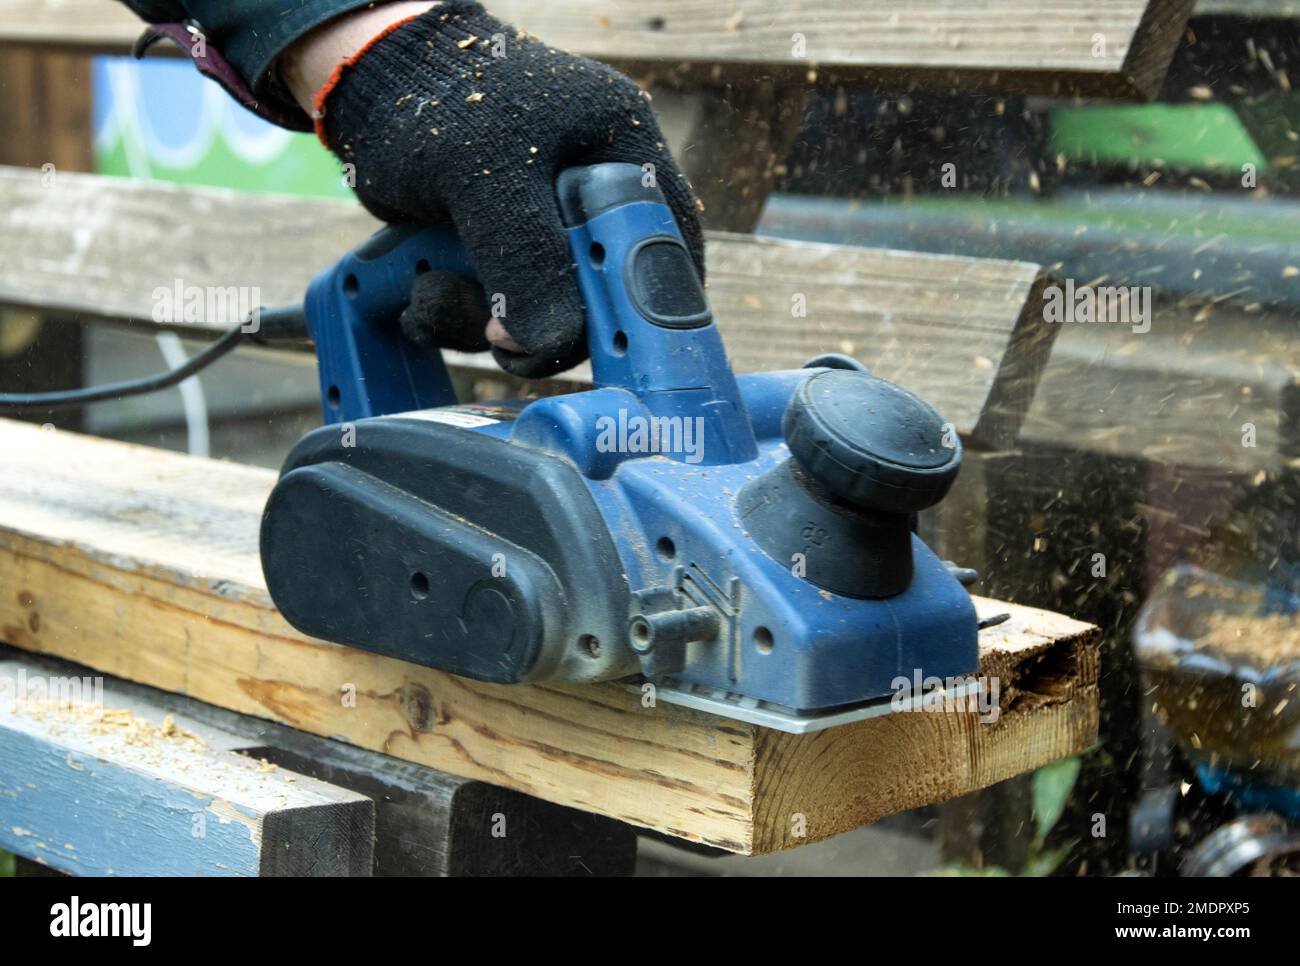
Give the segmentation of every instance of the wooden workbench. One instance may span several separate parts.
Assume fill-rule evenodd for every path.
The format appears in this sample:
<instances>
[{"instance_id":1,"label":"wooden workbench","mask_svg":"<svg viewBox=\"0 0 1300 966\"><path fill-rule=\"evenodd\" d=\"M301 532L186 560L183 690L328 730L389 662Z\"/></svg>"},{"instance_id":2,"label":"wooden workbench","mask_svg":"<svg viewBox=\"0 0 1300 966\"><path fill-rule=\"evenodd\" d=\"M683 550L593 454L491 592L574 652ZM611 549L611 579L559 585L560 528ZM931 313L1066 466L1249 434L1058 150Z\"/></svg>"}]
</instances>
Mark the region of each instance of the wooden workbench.
<instances>
[{"instance_id":1,"label":"wooden workbench","mask_svg":"<svg viewBox=\"0 0 1300 966\"><path fill-rule=\"evenodd\" d=\"M977 7L940 0L887 0L865 5L849 0L749 0L725 4L703 4L689 0L661 0L651 9L630 0L560 0L545 4L498 0L488 5L495 15L545 38L548 43L635 70L681 73L695 67L707 76L762 63L766 72L784 69L798 76L819 72L840 83L862 82L901 89L962 87L1065 96L1153 97L1194 5L1194 0L1092 0L1084 4L1057 0L986 0ZM120 5L93 0L0 0L0 43L23 43L116 53L127 51L141 30L139 21Z\"/></svg>"},{"instance_id":2,"label":"wooden workbench","mask_svg":"<svg viewBox=\"0 0 1300 966\"><path fill-rule=\"evenodd\" d=\"M966 793L1088 748L1097 738L1097 629L1055 614L980 599L981 614L1010 613L1009 621L982 634L982 673L999 680L999 714L993 723L965 710L895 715L800 737L663 705L649 709L619 684L579 687L491 686L301 636L276 613L265 589L257 553L258 522L274 473L0 420L0 637L16 647L78 662L109 674L430 766L735 852L762 853L825 838L893 813Z\"/></svg>"}]
</instances>

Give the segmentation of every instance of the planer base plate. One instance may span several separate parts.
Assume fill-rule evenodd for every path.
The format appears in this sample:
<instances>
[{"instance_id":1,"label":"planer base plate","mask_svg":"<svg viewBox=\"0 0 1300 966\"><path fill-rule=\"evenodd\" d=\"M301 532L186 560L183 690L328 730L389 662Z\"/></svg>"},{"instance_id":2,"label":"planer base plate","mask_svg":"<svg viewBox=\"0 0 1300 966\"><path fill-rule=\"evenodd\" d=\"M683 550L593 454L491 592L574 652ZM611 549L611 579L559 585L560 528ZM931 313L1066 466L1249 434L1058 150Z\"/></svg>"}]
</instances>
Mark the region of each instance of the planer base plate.
<instances>
[{"instance_id":1,"label":"planer base plate","mask_svg":"<svg viewBox=\"0 0 1300 966\"><path fill-rule=\"evenodd\" d=\"M976 702L981 691L981 682L975 678L903 699L896 708L894 697L886 697L846 707L840 707L820 712L800 712L788 707L717 689L680 682L669 684L655 683L656 699L669 703L791 734L807 734L895 713L924 712L926 704L940 703L945 709L955 702ZM628 690L640 694L645 682L628 684Z\"/></svg>"}]
</instances>

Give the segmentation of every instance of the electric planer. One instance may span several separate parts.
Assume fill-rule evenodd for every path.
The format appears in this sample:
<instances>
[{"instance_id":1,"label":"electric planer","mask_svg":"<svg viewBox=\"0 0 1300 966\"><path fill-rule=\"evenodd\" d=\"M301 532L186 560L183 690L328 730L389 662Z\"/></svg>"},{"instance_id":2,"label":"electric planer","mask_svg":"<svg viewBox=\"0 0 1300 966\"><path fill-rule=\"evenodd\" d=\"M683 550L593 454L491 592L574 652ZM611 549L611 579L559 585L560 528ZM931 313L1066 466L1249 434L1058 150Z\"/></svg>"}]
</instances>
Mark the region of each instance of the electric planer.
<instances>
[{"instance_id":1,"label":"electric planer","mask_svg":"<svg viewBox=\"0 0 1300 966\"><path fill-rule=\"evenodd\" d=\"M638 688L653 683L657 699L798 733L898 709L897 678L956 681L948 696L970 695L977 666L977 617L961 571L939 559L915 534L915 514L941 501L959 471L962 446L934 408L843 356L827 356L796 370L734 376L696 271L668 206L635 165L604 164L563 172L556 187L586 308L593 390L529 401L460 405L440 353L406 341L397 322L418 272L474 273L469 257L449 228L387 227L311 282L304 309L318 357L325 423L291 451L262 517L261 556L270 595L289 623L305 633L488 683L628 681Z\"/></svg>"}]
</instances>

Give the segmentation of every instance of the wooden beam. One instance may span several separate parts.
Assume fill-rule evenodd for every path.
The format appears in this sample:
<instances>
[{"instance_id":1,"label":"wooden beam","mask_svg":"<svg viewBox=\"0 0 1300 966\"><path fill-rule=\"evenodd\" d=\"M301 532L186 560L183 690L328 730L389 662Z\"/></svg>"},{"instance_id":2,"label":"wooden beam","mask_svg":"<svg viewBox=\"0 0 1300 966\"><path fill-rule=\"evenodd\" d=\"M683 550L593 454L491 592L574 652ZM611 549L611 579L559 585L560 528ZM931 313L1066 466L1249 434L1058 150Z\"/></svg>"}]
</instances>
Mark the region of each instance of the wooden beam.
<instances>
[{"instance_id":1,"label":"wooden beam","mask_svg":"<svg viewBox=\"0 0 1300 966\"><path fill-rule=\"evenodd\" d=\"M156 737L193 745L221 764L232 752L242 756L227 773L231 781L244 784L248 759L262 764L258 776L276 768L292 783L311 788L311 778L364 797L373 807L373 834L339 841L357 850L348 864L325 854L316 871L369 875L371 852L375 876L593 876L632 875L636 862L636 835L631 826L480 781L442 773L426 767L165 692L100 674L70 662L38 657L0 646L0 683L23 681L35 708L58 726L70 713L47 714L50 696L81 701L80 713L71 717L75 728L83 721L106 723L134 739ZM153 829L169 850L151 869L145 856L118 858L109 864L118 870L136 866L148 875L176 867L171 853L190 852L192 827L171 824ZM273 832L306 832L310 844L323 829L301 822L291 825L281 820ZM21 821L6 796L0 794L0 831ZM32 836L16 836L11 847L48 861ZM301 842L283 841L282 854L301 866ZM7 775L30 793L28 777L15 770ZM94 825L113 825L121 816L95 815ZM154 729L169 720L168 735L154 736ZM78 873L90 871L77 856L65 856L76 860ZM4 714L0 711L0 744L5 740ZM129 835L119 835L111 841L130 846ZM9 684L8 695L16 697L21 689ZM68 803L61 799L56 810L65 811ZM202 855L185 858L201 865ZM315 845L323 852L328 836Z\"/></svg>"},{"instance_id":2,"label":"wooden beam","mask_svg":"<svg viewBox=\"0 0 1300 966\"><path fill-rule=\"evenodd\" d=\"M650 9L635 0L554 0L543 5L517 0L493 0L491 12L544 38L549 43L638 71L692 70L711 80L727 67L783 72L792 78L830 83L858 82L897 87L971 87L1039 94L1153 97L1195 0L1090 0L1085 4L1051 0L987 0L975 6L944 0L878 0L870 5L853 0L751 0L706 4L690 0L661 0ZM0 0L0 43L49 44L123 53L140 32L140 23L121 6L97 0Z\"/></svg>"},{"instance_id":3,"label":"wooden beam","mask_svg":"<svg viewBox=\"0 0 1300 966\"><path fill-rule=\"evenodd\" d=\"M994 723L966 710L894 715L806 736L788 735L667 705L644 709L639 695L617 684L588 687L491 686L304 637L291 629L271 606L256 551L260 516L274 473L0 420L0 588L0 637L16 647L86 664L110 674L460 775L740 853L768 852L837 834L888 814L963 794L1089 747L1096 735L1097 630L1059 615L980 599L981 614L1010 613L1009 621L982 634L982 673L998 680L999 712Z\"/></svg>"},{"instance_id":4,"label":"wooden beam","mask_svg":"<svg viewBox=\"0 0 1300 966\"><path fill-rule=\"evenodd\" d=\"M52 676L41 666L4 660L0 668L0 846L55 870L77 875L328 876L370 874L373 858L374 802L361 794L241 755L226 748L228 737L211 729L191 730L189 721L174 719L160 703L137 699L128 701L104 691L101 680Z\"/></svg>"},{"instance_id":5,"label":"wooden beam","mask_svg":"<svg viewBox=\"0 0 1300 966\"><path fill-rule=\"evenodd\" d=\"M1057 329L1041 322L1042 291L1048 276L1035 264L776 240L713 232L709 237L710 297L738 372L794 368L827 351L857 355L878 375L905 386L936 405L971 444L996 448L1009 446L1016 437ZM310 278L377 229L378 223L355 204L169 185L86 175L59 175L51 186L30 170L0 167L0 301L87 317L152 323L155 290L176 285L256 288L265 306L300 301ZM445 353L450 363L482 372L499 373L489 354ZM228 324L172 320L175 327L212 330ZM585 365L564 378L589 382Z\"/></svg>"},{"instance_id":6,"label":"wooden beam","mask_svg":"<svg viewBox=\"0 0 1300 966\"><path fill-rule=\"evenodd\" d=\"M1059 328L1042 323L1043 292L1052 281L1044 269L1030 263L929 255L891 250L718 234L711 236L709 292L736 371L745 372L795 367L811 356L810 348L846 353L862 360L874 374L904 386L935 405L968 442L980 448L1006 449L1016 441ZM791 319L794 304L804 307L806 319Z\"/></svg>"},{"instance_id":7,"label":"wooden beam","mask_svg":"<svg viewBox=\"0 0 1300 966\"><path fill-rule=\"evenodd\" d=\"M1122 204L1154 210L1146 226L1112 223L1104 192L1089 195L1095 213L1081 226L1066 203L1060 213L1016 225L995 216L936 214L937 206L864 205L860 212L835 212L832 200L783 197L764 216L772 230L804 237L871 238L890 246L943 250L954 247L971 256L1040 254L1057 278L1072 282L1077 289L1133 286L1152 289L1149 325L1049 324L1059 330L1017 441L1055 444L1172 465L1213 468L1250 475L1279 468L1296 457L1296 387L1300 382L1300 342L1296 338L1296 306L1300 304L1300 250L1275 231L1257 204L1250 215L1259 233L1218 234L1198 226L1243 217L1230 205L1207 211L1205 201L1184 202L1147 194L1138 205L1130 192ZM1296 216L1279 203L1278 226Z\"/></svg>"},{"instance_id":8,"label":"wooden beam","mask_svg":"<svg viewBox=\"0 0 1300 966\"><path fill-rule=\"evenodd\" d=\"M637 849L635 829L623 823L478 780L448 774L371 751L316 737L265 721L264 730L273 729L265 746L244 748L243 753L360 792L375 800L375 876L546 876L630 876L635 872ZM218 710L205 706L205 717Z\"/></svg>"},{"instance_id":9,"label":"wooden beam","mask_svg":"<svg viewBox=\"0 0 1300 966\"><path fill-rule=\"evenodd\" d=\"M634 0L559 0L541 7L518 0L497 0L491 7L499 16L515 20L550 43L610 61L649 64L689 62L762 65L767 70L784 67L808 81L859 82L900 88L947 87L1056 94L1097 94L1107 96L1154 96L1162 61L1165 68L1195 0L1095 0L1083 5L1048 0L987 0L977 5L956 4L948 0L881 0L867 5L853 0L741 0L725 4L701 4L687 0L666 0L649 12ZM1104 50L1095 45L1098 34L1106 38Z\"/></svg>"}]
</instances>

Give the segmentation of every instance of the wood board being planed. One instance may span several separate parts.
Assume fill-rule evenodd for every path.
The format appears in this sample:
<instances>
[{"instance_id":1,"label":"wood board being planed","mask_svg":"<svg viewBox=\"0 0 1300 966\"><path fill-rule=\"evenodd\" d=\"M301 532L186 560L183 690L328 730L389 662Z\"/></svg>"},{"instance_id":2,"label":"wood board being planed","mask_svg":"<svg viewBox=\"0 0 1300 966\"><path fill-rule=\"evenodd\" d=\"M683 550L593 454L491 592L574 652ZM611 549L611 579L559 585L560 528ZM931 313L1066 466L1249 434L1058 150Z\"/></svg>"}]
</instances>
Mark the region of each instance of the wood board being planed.
<instances>
[{"instance_id":1,"label":"wood board being planed","mask_svg":"<svg viewBox=\"0 0 1300 966\"><path fill-rule=\"evenodd\" d=\"M936 405L970 444L991 448L1008 448L1016 438L1059 327L1042 324L1042 295L1048 276L1035 264L757 238L716 232L708 240L709 297L738 372L796 368L815 355L839 351L863 359L875 374L899 383ZM380 226L356 204L61 173L49 185L36 170L0 167L0 301L80 316L154 324L155 290L172 291L177 283L204 289L244 288L268 307L300 301L310 279ZM489 354L444 353L450 364L500 374ZM177 328L224 329L230 322L171 320ZM566 379L590 380L585 366L564 375Z\"/></svg>"},{"instance_id":2,"label":"wood board being planed","mask_svg":"<svg viewBox=\"0 0 1300 966\"><path fill-rule=\"evenodd\" d=\"M650 7L635 0L554 0L543 5L516 0L488 0L488 10L560 47L632 68L658 70L700 65L709 77L728 68L761 66L766 74L783 68L806 83L813 78L835 83L866 82L903 88L977 86L988 90L1056 95L1155 96L1195 0L990 0L976 4L942 0L754 0L702 3L697 0L661 0ZM124 52L142 29L140 22L121 6L97 0L0 0L0 42L71 46L101 51Z\"/></svg>"},{"instance_id":3,"label":"wood board being planed","mask_svg":"<svg viewBox=\"0 0 1300 966\"><path fill-rule=\"evenodd\" d=\"M733 852L764 853L828 837L896 812L964 794L1089 747L1097 738L1097 628L1055 614L979 599L981 614L1010 613L1009 621L982 634L982 674L998 681L999 713L991 723L966 710L894 715L806 736L794 736L670 706L643 708L639 696L616 684L577 688L487 685L298 635L276 613L266 593L257 554L258 519L274 473L0 420L0 638L19 648L67 659L121 677L471 778L475 778Z\"/></svg>"}]
</instances>

